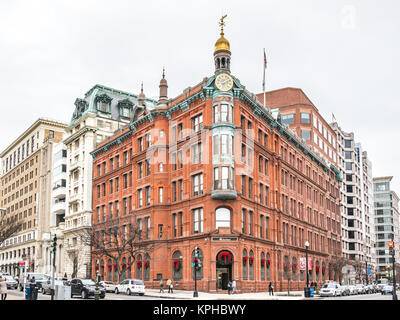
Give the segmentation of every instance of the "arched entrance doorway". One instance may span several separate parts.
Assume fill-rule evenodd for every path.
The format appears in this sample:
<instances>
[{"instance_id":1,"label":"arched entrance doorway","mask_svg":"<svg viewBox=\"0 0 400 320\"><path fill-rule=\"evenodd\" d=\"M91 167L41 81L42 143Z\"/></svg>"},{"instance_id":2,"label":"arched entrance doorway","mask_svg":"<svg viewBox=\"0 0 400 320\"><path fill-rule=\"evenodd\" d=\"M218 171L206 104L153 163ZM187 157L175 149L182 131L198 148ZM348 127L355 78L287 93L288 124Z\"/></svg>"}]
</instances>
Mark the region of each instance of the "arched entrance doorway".
<instances>
[{"instance_id":1,"label":"arched entrance doorway","mask_svg":"<svg viewBox=\"0 0 400 320\"><path fill-rule=\"evenodd\" d=\"M216 289L219 290L227 290L227 286L229 281L232 281L233 269L233 256L231 252L226 250L222 250L217 254L216 261Z\"/></svg>"}]
</instances>

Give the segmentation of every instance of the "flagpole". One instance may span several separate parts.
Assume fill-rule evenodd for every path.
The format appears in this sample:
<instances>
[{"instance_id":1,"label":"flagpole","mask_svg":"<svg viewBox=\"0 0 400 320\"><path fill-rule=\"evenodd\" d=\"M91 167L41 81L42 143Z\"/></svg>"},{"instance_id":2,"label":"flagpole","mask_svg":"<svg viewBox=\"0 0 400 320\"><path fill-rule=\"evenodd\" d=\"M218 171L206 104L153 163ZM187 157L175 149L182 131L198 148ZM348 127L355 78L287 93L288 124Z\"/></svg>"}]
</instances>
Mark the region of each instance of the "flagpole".
<instances>
[{"instance_id":1,"label":"flagpole","mask_svg":"<svg viewBox=\"0 0 400 320\"><path fill-rule=\"evenodd\" d=\"M264 108L266 108L266 99L265 84L265 71L266 67L265 62L265 47L264 50L264 61L263 76L263 86L264 102Z\"/></svg>"}]
</instances>

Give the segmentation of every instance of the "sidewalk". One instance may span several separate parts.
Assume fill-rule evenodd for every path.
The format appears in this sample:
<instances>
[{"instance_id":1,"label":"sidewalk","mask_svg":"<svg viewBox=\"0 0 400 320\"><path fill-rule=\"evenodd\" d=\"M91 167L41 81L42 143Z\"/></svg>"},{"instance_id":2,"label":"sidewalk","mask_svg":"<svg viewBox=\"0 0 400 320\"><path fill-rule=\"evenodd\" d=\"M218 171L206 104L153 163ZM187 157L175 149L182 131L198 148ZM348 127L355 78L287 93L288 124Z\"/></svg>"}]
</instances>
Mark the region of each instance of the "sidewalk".
<instances>
[{"instance_id":1,"label":"sidewalk","mask_svg":"<svg viewBox=\"0 0 400 320\"><path fill-rule=\"evenodd\" d=\"M158 289L146 289L146 296L168 299L183 299L206 300L305 300L304 296L304 292L300 291L291 291L289 297L286 292L278 292L273 296L269 296L268 292L241 293L229 295L226 293L218 293L198 292L198 297L196 298L193 297L193 291L179 290L174 290L174 293L166 293L169 291L164 289L164 293L160 293Z\"/></svg>"}]
</instances>

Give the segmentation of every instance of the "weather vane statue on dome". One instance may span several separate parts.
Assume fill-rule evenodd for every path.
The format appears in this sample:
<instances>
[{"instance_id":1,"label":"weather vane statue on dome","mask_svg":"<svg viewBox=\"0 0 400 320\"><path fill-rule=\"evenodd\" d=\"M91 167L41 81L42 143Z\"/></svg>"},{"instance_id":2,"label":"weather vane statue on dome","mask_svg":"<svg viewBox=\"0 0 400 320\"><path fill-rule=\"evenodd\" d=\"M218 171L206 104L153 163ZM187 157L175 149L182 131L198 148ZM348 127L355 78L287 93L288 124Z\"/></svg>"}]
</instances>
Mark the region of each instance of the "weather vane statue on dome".
<instances>
[{"instance_id":1,"label":"weather vane statue on dome","mask_svg":"<svg viewBox=\"0 0 400 320\"><path fill-rule=\"evenodd\" d=\"M223 30L223 28L225 25L224 19L228 16L226 15L225 15L221 17L219 24L221 28L221 35L224 35Z\"/></svg>"}]
</instances>

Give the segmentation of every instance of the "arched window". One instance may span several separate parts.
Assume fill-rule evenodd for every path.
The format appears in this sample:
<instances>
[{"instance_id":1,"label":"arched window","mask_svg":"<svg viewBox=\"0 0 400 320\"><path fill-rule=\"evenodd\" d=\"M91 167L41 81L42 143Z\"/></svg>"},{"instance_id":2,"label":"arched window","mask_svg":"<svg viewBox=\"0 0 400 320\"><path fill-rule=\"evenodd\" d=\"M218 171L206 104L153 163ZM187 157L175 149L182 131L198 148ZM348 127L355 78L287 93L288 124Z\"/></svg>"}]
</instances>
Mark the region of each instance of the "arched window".
<instances>
[{"instance_id":1,"label":"arched window","mask_svg":"<svg viewBox=\"0 0 400 320\"><path fill-rule=\"evenodd\" d=\"M183 266L182 255L180 251L175 251L172 257L172 270L173 280L181 280L183 272L182 273Z\"/></svg>"},{"instance_id":2,"label":"arched window","mask_svg":"<svg viewBox=\"0 0 400 320\"><path fill-rule=\"evenodd\" d=\"M271 258L269 253L267 253L266 258L266 269L267 275L266 279L268 282L271 278L271 267L272 263L271 262Z\"/></svg>"},{"instance_id":3,"label":"arched window","mask_svg":"<svg viewBox=\"0 0 400 320\"><path fill-rule=\"evenodd\" d=\"M241 273L243 273L242 278L243 276L243 280L247 280L248 279L247 272L248 258L247 254L247 250L245 248L243 251L243 256L242 261L243 265L242 268L243 272Z\"/></svg>"},{"instance_id":4,"label":"arched window","mask_svg":"<svg viewBox=\"0 0 400 320\"><path fill-rule=\"evenodd\" d=\"M196 273L196 278L197 280L201 280L203 277L203 267L204 269L203 262L204 262L202 250L201 249L197 249L199 250L199 255L198 259L200 260L200 268L197 268ZM195 266L191 267L192 271L192 279L195 280ZM192 253L192 259L191 263L194 263L195 261L195 250L193 250Z\"/></svg>"},{"instance_id":5,"label":"arched window","mask_svg":"<svg viewBox=\"0 0 400 320\"><path fill-rule=\"evenodd\" d=\"M108 281L112 281L112 262L110 258L107 263L107 279Z\"/></svg>"},{"instance_id":6,"label":"arched window","mask_svg":"<svg viewBox=\"0 0 400 320\"><path fill-rule=\"evenodd\" d=\"M295 257L293 257L292 260L292 279L293 281L297 281L297 272L298 268L297 261Z\"/></svg>"},{"instance_id":7,"label":"arched window","mask_svg":"<svg viewBox=\"0 0 400 320\"><path fill-rule=\"evenodd\" d=\"M118 268L119 267L118 264L115 263L115 260L113 263L113 269L112 267L113 273L113 282L116 283L119 281L118 276L119 275Z\"/></svg>"},{"instance_id":8,"label":"arched window","mask_svg":"<svg viewBox=\"0 0 400 320\"><path fill-rule=\"evenodd\" d=\"M316 264L315 268L316 270L315 269L316 279L317 283L320 279L320 267L319 262L317 259L315 266Z\"/></svg>"},{"instance_id":9,"label":"arched window","mask_svg":"<svg viewBox=\"0 0 400 320\"><path fill-rule=\"evenodd\" d=\"M100 275L100 279L103 280L104 280L105 271L104 268L104 261L103 258L100 262L100 271L99 269Z\"/></svg>"},{"instance_id":10,"label":"arched window","mask_svg":"<svg viewBox=\"0 0 400 320\"><path fill-rule=\"evenodd\" d=\"M140 253L137 257L136 262L136 278L138 279L142 279L142 271L143 265L142 256Z\"/></svg>"},{"instance_id":11,"label":"arched window","mask_svg":"<svg viewBox=\"0 0 400 320\"><path fill-rule=\"evenodd\" d=\"M254 280L254 259L255 261L254 256L252 249L249 254L249 280Z\"/></svg>"},{"instance_id":12,"label":"arched window","mask_svg":"<svg viewBox=\"0 0 400 320\"><path fill-rule=\"evenodd\" d=\"M216 211L215 217L216 221L216 229L218 229L220 227L230 227L230 221L231 217L230 210L227 208L218 208Z\"/></svg>"},{"instance_id":13,"label":"arched window","mask_svg":"<svg viewBox=\"0 0 400 320\"><path fill-rule=\"evenodd\" d=\"M127 273L127 278L131 278L131 271L133 266L132 263L132 258L130 257L128 258Z\"/></svg>"},{"instance_id":14,"label":"arched window","mask_svg":"<svg viewBox=\"0 0 400 320\"><path fill-rule=\"evenodd\" d=\"M283 269L284 271L283 276L284 280L289 280L290 276L290 265L289 258L286 254L284 257L283 265Z\"/></svg>"},{"instance_id":15,"label":"arched window","mask_svg":"<svg viewBox=\"0 0 400 320\"><path fill-rule=\"evenodd\" d=\"M150 261L150 257L148 253L146 253L144 257L143 265L144 273L144 279L145 281L149 281L150 277L150 268L151 266Z\"/></svg>"},{"instance_id":16,"label":"arched window","mask_svg":"<svg viewBox=\"0 0 400 320\"><path fill-rule=\"evenodd\" d=\"M122 260L121 269L122 269L120 281L121 281L127 278L126 273L127 275L127 268L126 259L125 256Z\"/></svg>"},{"instance_id":17,"label":"arched window","mask_svg":"<svg viewBox=\"0 0 400 320\"><path fill-rule=\"evenodd\" d=\"M311 266L308 271L309 271L309 281L314 281L314 276L313 278L314 273L313 272L314 266L314 262L315 261L311 260Z\"/></svg>"},{"instance_id":18,"label":"arched window","mask_svg":"<svg viewBox=\"0 0 400 320\"><path fill-rule=\"evenodd\" d=\"M261 269L260 267L261 273L261 280L265 280L265 268L266 264L264 252L262 252L260 257L261 261Z\"/></svg>"}]
</instances>

